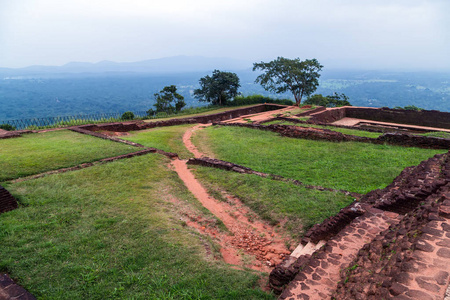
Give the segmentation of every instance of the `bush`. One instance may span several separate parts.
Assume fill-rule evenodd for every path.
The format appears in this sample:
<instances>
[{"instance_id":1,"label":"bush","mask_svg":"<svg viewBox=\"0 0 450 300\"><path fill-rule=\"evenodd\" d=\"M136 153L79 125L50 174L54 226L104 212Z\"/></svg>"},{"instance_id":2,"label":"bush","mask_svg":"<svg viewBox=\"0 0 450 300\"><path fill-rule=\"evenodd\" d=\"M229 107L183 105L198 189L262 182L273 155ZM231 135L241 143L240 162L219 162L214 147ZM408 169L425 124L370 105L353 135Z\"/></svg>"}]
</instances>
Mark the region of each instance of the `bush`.
<instances>
[{"instance_id":1,"label":"bush","mask_svg":"<svg viewBox=\"0 0 450 300\"><path fill-rule=\"evenodd\" d=\"M0 130L1 129L9 131L13 131L16 130L16 127L13 126L9 124L1 124L0 126Z\"/></svg>"},{"instance_id":2,"label":"bush","mask_svg":"<svg viewBox=\"0 0 450 300\"><path fill-rule=\"evenodd\" d=\"M409 106L399 107L398 106L396 107L393 108L395 109L409 110L420 111L424 109L422 108L420 108L414 105L407 105Z\"/></svg>"},{"instance_id":3,"label":"bush","mask_svg":"<svg viewBox=\"0 0 450 300\"><path fill-rule=\"evenodd\" d=\"M267 97L262 95L254 94L256 95L244 96L237 96L231 101L227 102L227 106L237 106L254 104L265 103L270 103L286 105L293 105L294 103L292 100L288 99L276 99L269 97Z\"/></svg>"},{"instance_id":4,"label":"bush","mask_svg":"<svg viewBox=\"0 0 450 300\"><path fill-rule=\"evenodd\" d=\"M347 106L351 106L350 102L348 100L350 99L344 94L339 94L335 92L334 95L322 96L324 95L319 94L315 94L309 97L304 103L305 104L311 105L315 105L327 107L336 107Z\"/></svg>"},{"instance_id":5,"label":"bush","mask_svg":"<svg viewBox=\"0 0 450 300\"><path fill-rule=\"evenodd\" d=\"M124 112L121 117L122 120L133 120L135 117L133 112L129 111L125 112Z\"/></svg>"}]
</instances>

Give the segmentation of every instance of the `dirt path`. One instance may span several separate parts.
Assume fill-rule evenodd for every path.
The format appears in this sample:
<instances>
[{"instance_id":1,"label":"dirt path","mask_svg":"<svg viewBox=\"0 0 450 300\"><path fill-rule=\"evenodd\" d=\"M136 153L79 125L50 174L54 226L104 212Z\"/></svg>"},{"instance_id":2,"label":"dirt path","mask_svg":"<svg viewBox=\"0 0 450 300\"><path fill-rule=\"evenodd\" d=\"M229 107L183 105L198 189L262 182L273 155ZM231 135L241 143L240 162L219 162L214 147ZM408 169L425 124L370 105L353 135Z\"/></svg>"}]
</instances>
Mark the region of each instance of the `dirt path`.
<instances>
[{"instance_id":1,"label":"dirt path","mask_svg":"<svg viewBox=\"0 0 450 300\"><path fill-rule=\"evenodd\" d=\"M219 219L220 219L229 231L229 234L219 232L214 226L210 227L204 226L194 221L188 222L187 225L196 228L201 233L209 236L221 245L220 251L226 263L238 266L244 266L259 271L270 272L273 266L281 262L284 257L290 253L286 246L287 239L282 237L273 227L258 219L258 217L238 199L230 195L225 195L227 202L217 200L209 195L207 191L199 182L188 168L185 160L175 159L170 163L173 168L189 190L202 204L206 208ZM202 155L190 140L193 132L205 125L198 125L186 131L183 140L187 148L197 157L201 157Z\"/></svg>"},{"instance_id":2,"label":"dirt path","mask_svg":"<svg viewBox=\"0 0 450 300\"><path fill-rule=\"evenodd\" d=\"M205 155L199 151L196 146L192 143L191 139L193 132L201 128L205 128L212 125L213 124L199 124L187 130L183 136L183 142L186 148L192 153L193 153L195 158L199 158L203 156Z\"/></svg>"}]
</instances>

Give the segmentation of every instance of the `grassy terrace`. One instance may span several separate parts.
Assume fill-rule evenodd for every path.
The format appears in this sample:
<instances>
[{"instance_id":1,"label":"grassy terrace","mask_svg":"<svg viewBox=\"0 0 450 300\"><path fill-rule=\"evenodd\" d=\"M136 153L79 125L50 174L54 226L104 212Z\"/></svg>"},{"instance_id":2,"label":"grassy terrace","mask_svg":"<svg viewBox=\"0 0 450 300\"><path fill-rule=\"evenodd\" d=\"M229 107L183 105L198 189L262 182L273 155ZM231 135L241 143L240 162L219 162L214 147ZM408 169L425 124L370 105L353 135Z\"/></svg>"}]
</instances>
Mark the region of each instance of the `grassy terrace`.
<instances>
[{"instance_id":1,"label":"grassy terrace","mask_svg":"<svg viewBox=\"0 0 450 300\"><path fill-rule=\"evenodd\" d=\"M165 151L170 152L178 153L181 158L187 158L192 157L192 154L185 148L183 144L182 137L186 130L194 126L189 124L190 125L182 125L166 127L155 128L146 130L130 132L130 136L125 136L121 138L135 142L144 145L144 146L157 148Z\"/></svg>"},{"instance_id":2,"label":"grassy terrace","mask_svg":"<svg viewBox=\"0 0 450 300\"><path fill-rule=\"evenodd\" d=\"M259 276L253 272L234 270L204 253L206 240L180 222L178 207L167 200L172 197L188 203L196 202L175 174L166 167L170 160L158 154L150 154L68 173L54 175L35 180L5 185L22 204L22 208L0 215L0 270L8 272L35 296L47 299L266 299L275 298L258 288Z\"/></svg>"},{"instance_id":3,"label":"grassy terrace","mask_svg":"<svg viewBox=\"0 0 450 300\"><path fill-rule=\"evenodd\" d=\"M363 137L376 138L383 134L381 133L375 132L371 132L360 130L354 129L340 128L332 126L324 126L320 125L308 124L295 123L282 120L275 120L273 121L262 124L265 125L275 124L282 125L287 125L303 127L310 127L323 129L327 129L349 135L359 136Z\"/></svg>"},{"instance_id":4,"label":"grassy terrace","mask_svg":"<svg viewBox=\"0 0 450 300\"><path fill-rule=\"evenodd\" d=\"M432 137L436 137L450 139L450 132L445 132L439 131L441 132L431 132L423 134L420 135Z\"/></svg>"},{"instance_id":5,"label":"grassy terrace","mask_svg":"<svg viewBox=\"0 0 450 300\"><path fill-rule=\"evenodd\" d=\"M340 143L284 138L275 133L245 128L216 126L207 128L199 132L194 138L195 143L205 152L214 157L246 166L258 171L280 175L310 184L362 193L366 193L377 188L382 188L389 184L405 167L415 165L437 153L444 153L446 150L434 150L350 142Z\"/></svg>"},{"instance_id":6,"label":"grassy terrace","mask_svg":"<svg viewBox=\"0 0 450 300\"><path fill-rule=\"evenodd\" d=\"M7 139L0 140L0 168L2 171L0 174L0 182L3 181L47 171L66 167L70 167L82 163L94 161L103 158L129 153L140 149L127 145L100 139L66 130L55 131L33 134L26 134L19 138Z\"/></svg>"},{"instance_id":7,"label":"grassy terrace","mask_svg":"<svg viewBox=\"0 0 450 300\"><path fill-rule=\"evenodd\" d=\"M259 177L260 176L245 174L240 174L217 169L198 166L193 166L196 176L209 190L211 194L215 195L220 194L220 190L224 190L231 194L235 195L254 211L264 219L275 225L281 222L287 221L284 227L292 236L297 238L301 236L304 231L314 224L322 222L326 218L334 215L342 208L353 202L353 198L340 193L318 191L298 186L292 184Z\"/></svg>"}]
</instances>

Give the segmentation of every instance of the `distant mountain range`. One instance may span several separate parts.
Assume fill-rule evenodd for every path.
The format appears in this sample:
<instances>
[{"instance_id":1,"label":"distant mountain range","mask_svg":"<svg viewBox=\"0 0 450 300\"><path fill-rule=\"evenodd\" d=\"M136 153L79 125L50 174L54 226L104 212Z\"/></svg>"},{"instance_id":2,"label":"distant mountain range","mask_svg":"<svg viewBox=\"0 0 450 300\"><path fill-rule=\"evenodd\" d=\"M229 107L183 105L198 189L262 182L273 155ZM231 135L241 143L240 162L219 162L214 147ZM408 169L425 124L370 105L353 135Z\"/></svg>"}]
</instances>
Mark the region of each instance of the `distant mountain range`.
<instances>
[{"instance_id":1,"label":"distant mountain range","mask_svg":"<svg viewBox=\"0 0 450 300\"><path fill-rule=\"evenodd\" d=\"M248 69L252 67L252 62L242 60L227 58L216 58L196 56L176 56L170 57L133 62L124 62L102 61L97 63L79 62L71 62L61 66L39 66L39 65L22 68L0 68L0 76L4 77L13 76L53 75L92 73L90 74L107 73L118 73L167 74L210 71L217 69L228 71L236 71Z\"/></svg>"},{"instance_id":2,"label":"distant mountain range","mask_svg":"<svg viewBox=\"0 0 450 300\"><path fill-rule=\"evenodd\" d=\"M188 107L193 107L207 104L193 97L193 91L199 87L199 79L216 69L234 72L239 76L241 85L238 91L245 95L260 94L271 97L294 98L289 92L281 95L263 89L261 85L254 83L258 73L252 71L252 62L226 58L211 58L196 56L177 56L143 61L121 63L109 61L103 61L96 63L72 62L62 66L34 66L16 69L0 68L0 123L5 120L101 113L132 111L145 111L152 108L155 100L153 95L168 85L176 85L179 93L184 96ZM450 111L450 73L434 72L408 72L329 69L325 67L320 78L320 84L316 92L325 95L336 93L343 93L349 97L352 104L356 106L383 107L402 107L412 105L422 108Z\"/></svg>"}]
</instances>

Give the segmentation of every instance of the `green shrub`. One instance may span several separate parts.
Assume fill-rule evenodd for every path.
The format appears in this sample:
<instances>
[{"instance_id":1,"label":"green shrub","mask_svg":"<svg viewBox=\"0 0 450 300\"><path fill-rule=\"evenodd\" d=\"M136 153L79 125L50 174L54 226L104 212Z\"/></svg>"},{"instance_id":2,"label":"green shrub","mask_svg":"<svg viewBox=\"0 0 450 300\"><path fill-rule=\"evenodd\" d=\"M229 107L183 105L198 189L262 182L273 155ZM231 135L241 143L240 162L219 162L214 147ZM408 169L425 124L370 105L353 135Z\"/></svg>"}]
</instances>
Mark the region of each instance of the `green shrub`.
<instances>
[{"instance_id":1,"label":"green shrub","mask_svg":"<svg viewBox=\"0 0 450 300\"><path fill-rule=\"evenodd\" d=\"M327 107L336 107L347 106L351 106L350 102L348 100L350 99L344 94L339 94L335 92L334 95L323 96L322 94L315 94L309 97L308 98L304 103L305 104L311 105L315 105Z\"/></svg>"},{"instance_id":2,"label":"green shrub","mask_svg":"<svg viewBox=\"0 0 450 300\"><path fill-rule=\"evenodd\" d=\"M129 111L125 112L124 112L121 117L121 119L126 120L133 120L135 117L133 112Z\"/></svg>"},{"instance_id":3,"label":"green shrub","mask_svg":"<svg viewBox=\"0 0 450 300\"><path fill-rule=\"evenodd\" d=\"M6 130L8 131L12 131L16 130L16 127L13 126L9 124L0 124L0 129Z\"/></svg>"},{"instance_id":4,"label":"green shrub","mask_svg":"<svg viewBox=\"0 0 450 300\"><path fill-rule=\"evenodd\" d=\"M262 95L254 94L256 95L244 96L237 96L233 99L235 100L229 101L227 102L227 106L237 106L254 104L265 103L270 103L286 105L292 105L294 104L292 100L288 99L276 99L269 97L267 97Z\"/></svg>"},{"instance_id":5,"label":"green shrub","mask_svg":"<svg viewBox=\"0 0 450 300\"><path fill-rule=\"evenodd\" d=\"M410 110L419 111L423 110L423 108L418 107L414 105L409 105L402 107L396 106L398 107L394 107L394 109Z\"/></svg>"},{"instance_id":6,"label":"green shrub","mask_svg":"<svg viewBox=\"0 0 450 300\"><path fill-rule=\"evenodd\" d=\"M156 112L156 117L159 118L163 118L168 117L168 114L165 112L158 112L157 114Z\"/></svg>"}]
</instances>

